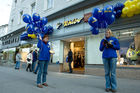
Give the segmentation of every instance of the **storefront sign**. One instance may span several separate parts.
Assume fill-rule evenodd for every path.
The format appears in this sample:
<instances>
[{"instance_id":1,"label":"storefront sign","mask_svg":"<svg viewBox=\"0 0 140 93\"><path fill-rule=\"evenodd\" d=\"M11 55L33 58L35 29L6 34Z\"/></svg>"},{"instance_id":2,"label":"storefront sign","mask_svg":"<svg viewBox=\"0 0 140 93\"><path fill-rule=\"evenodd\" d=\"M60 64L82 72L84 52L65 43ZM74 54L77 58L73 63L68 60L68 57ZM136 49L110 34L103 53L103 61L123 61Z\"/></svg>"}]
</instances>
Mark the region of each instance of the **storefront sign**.
<instances>
[{"instance_id":1,"label":"storefront sign","mask_svg":"<svg viewBox=\"0 0 140 93\"><path fill-rule=\"evenodd\" d=\"M77 19L79 18L75 18L75 19L67 21L64 21L64 23L57 23L57 29L61 29L59 28L63 25L65 27L67 27L73 25L78 24L82 22L83 18Z\"/></svg>"}]
</instances>

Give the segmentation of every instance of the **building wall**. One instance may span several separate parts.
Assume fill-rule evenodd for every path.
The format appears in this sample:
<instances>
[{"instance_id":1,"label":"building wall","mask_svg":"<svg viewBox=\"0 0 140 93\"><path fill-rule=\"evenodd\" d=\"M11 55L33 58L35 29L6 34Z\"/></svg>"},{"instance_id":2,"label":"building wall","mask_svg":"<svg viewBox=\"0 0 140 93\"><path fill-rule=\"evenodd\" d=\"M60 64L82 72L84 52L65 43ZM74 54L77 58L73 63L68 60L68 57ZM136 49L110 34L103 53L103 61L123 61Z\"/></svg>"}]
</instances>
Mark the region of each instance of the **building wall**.
<instances>
[{"instance_id":1,"label":"building wall","mask_svg":"<svg viewBox=\"0 0 140 93\"><path fill-rule=\"evenodd\" d=\"M58 0L50 0L48 1L53 1L52 3L52 7L48 9L47 6L47 0L17 0L17 2L16 4L15 2L16 0L13 0L12 4L11 15L10 13L9 25L8 30L9 34L11 32L13 32L18 29L25 26L26 24L21 20L20 16L20 12L23 11L23 14L27 13L31 15L32 14L31 9L32 11L32 7L31 7L33 3L35 3L35 7L34 12L39 13L41 16L42 17L50 15L59 11L73 5L83 1L85 0L61 0L61 2ZM12 21L13 19L13 23Z\"/></svg>"}]
</instances>

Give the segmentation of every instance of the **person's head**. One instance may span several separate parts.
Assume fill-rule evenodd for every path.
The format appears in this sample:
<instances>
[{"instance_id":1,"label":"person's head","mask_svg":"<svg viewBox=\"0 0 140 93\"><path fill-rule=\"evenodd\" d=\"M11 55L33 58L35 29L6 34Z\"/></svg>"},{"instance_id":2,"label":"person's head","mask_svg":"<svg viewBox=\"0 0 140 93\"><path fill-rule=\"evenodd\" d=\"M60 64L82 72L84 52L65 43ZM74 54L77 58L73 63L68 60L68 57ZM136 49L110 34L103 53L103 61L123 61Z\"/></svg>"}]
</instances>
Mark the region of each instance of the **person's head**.
<instances>
[{"instance_id":1,"label":"person's head","mask_svg":"<svg viewBox=\"0 0 140 93\"><path fill-rule=\"evenodd\" d=\"M108 38L112 36L112 31L109 29L107 29L105 33L105 37Z\"/></svg>"},{"instance_id":2,"label":"person's head","mask_svg":"<svg viewBox=\"0 0 140 93\"><path fill-rule=\"evenodd\" d=\"M44 42L48 42L49 38L48 35L44 35L43 40Z\"/></svg>"},{"instance_id":3,"label":"person's head","mask_svg":"<svg viewBox=\"0 0 140 93\"><path fill-rule=\"evenodd\" d=\"M70 50L71 52L71 49Z\"/></svg>"},{"instance_id":4,"label":"person's head","mask_svg":"<svg viewBox=\"0 0 140 93\"><path fill-rule=\"evenodd\" d=\"M20 53L20 49L17 49L15 53L15 54Z\"/></svg>"},{"instance_id":5,"label":"person's head","mask_svg":"<svg viewBox=\"0 0 140 93\"><path fill-rule=\"evenodd\" d=\"M35 52L37 52L37 49L35 49Z\"/></svg>"}]
</instances>

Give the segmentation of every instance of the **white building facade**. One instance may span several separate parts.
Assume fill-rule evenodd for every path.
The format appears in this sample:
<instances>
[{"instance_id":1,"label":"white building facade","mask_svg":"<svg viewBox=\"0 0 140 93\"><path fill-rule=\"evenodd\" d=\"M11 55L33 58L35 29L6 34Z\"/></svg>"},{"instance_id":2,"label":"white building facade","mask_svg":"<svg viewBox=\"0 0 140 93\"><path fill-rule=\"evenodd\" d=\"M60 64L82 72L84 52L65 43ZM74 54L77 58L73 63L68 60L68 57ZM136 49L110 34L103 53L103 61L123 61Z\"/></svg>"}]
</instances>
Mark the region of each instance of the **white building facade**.
<instances>
[{"instance_id":1,"label":"white building facade","mask_svg":"<svg viewBox=\"0 0 140 93\"><path fill-rule=\"evenodd\" d=\"M34 13L38 13L42 17L47 17L48 19L48 24L46 25L52 25L54 28L54 33L50 36L50 40L52 43L52 48L54 49L55 53L52 57L52 63L55 63L59 61L60 63L65 64L66 64L66 57L69 49L72 49L74 56L73 54L74 59L73 64L74 69L76 66L78 53L79 54L81 55L81 61L82 65L103 64L102 61L102 54L99 50L99 47L101 39L104 38L104 33L100 33L99 35L95 36L92 35L90 31L90 27L88 23L86 22L86 18L87 16L91 16L92 9L96 7L98 7L102 8L107 5L114 5L118 2L123 2L124 4L125 0L108 0L110 1L104 0L13 0L13 2L10 17L8 29L8 34L4 36L1 38L3 42L10 42L2 47L3 49L17 47L21 46L21 42L19 38L20 34L25 31L25 27L26 25L27 24L22 21L22 15L27 13L31 15ZM110 27L114 33L117 38L121 41L122 40L128 41L127 39L131 38L134 42L135 40L134 34L139 34L140 29L139 27L140 21L140 17L139 15L131 18L127 18L123 19L121 18L116 20ZM76 24L72 24L69 26L65 25L66 22L71 20L75 20L76 18L77 22ZM36 39L26 41L26 43L37 45L37 41ZM130 34L125 34L125 38L123 38L124 36L123 32L133 32ZM11 36L11 38L6 38L4 37L8 37ZM140 48L139 44L137 47Z\"/></svg>"}]
</instances>

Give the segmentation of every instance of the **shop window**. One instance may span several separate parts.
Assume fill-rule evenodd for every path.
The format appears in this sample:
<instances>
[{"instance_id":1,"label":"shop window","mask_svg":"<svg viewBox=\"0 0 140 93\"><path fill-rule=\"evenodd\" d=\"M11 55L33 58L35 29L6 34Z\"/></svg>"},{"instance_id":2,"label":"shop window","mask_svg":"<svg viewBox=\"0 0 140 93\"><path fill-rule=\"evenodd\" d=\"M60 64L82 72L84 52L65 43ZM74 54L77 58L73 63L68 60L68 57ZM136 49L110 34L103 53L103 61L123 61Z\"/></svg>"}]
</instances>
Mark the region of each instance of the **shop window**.
<instances>
[{"instance_id":1,"label":"shop window","mask_svg":"<svg viewBox=\"0 0 140 93\"><path fill-rule=\"evenodd\" d=\"M53 8L53 4L54 0L44 0L44 10L50 9Z\"/></svg>"}]
</instances>

